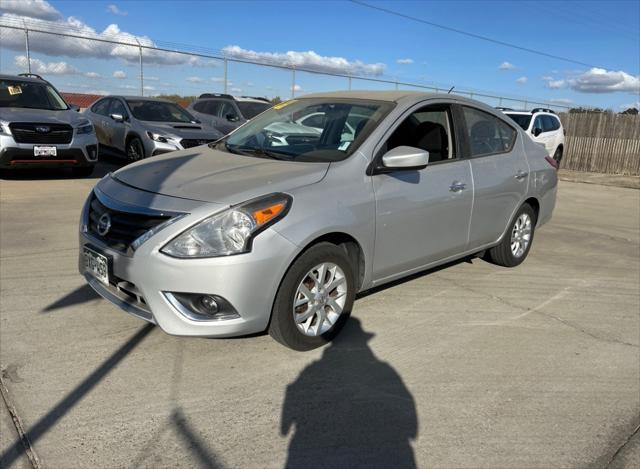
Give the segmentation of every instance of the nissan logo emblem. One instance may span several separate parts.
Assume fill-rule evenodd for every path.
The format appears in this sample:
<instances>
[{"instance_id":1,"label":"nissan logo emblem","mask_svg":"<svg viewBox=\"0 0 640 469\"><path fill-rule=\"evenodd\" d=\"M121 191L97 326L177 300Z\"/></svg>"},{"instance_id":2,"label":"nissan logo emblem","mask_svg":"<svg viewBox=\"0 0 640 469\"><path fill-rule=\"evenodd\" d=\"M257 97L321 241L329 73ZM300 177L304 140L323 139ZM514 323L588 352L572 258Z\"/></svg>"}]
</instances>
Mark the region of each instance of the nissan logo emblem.
<instances>
[{"instance_id":1,"label":"nissan logo emblem","mask_svg":"<svg viewBox=\"0 0 640 469\"><path fill-rule=\"evenodd\" d=\"M39 133L49 133L51 129L47 126L38 126L34 129Z\"/></svg>"},{"instance_id":2,"label":"nissan logo emblem","mask_svg":"<svg viewBox=\"0 0 640 469\"><path fill-rule=\"evenodd\" d=\"M102 236L105 236L109 231L111 227L111 219L109 214L108 213L104 213L99 219L97 225L97 229L98 233Z\"/></svg>"}]
</instances>

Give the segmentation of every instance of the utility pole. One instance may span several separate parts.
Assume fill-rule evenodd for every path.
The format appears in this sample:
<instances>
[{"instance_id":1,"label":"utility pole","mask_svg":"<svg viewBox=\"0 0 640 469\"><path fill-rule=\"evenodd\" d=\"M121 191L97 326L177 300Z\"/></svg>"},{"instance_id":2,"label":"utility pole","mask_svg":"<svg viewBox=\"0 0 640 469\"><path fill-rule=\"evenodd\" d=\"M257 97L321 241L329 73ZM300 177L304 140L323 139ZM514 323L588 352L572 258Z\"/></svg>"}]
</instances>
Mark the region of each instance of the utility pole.
<instances>
[{"instance_id":1,"label":"utility pole","mask_svg":"<svg viewBox=\"0 0 640 469\"><path fill-rule=\"evenodd\" d=\"M138 43L139 49L139 56L140 78L140 95L144 97L144 85L143 64L143 52L141 44L137 38L135 38L137 43Z\"/></svg>"},{"instance_id":2,"label":"utility pole","mask_svg":"<svg viewBox=\"0 0 640 469\"><path fill-rule=\"evenodd\" d=\"M224 93L227 94L228 90L228 60L225 54L224 61Z\"/></svg>"},{"instance_id":3,"label":"utility pole","mask_svg":"<svg viewBox=\"0 0 640 469\"><path fill-rule=\"evenodd\" d=\"M29 73L31 73L30 51L29 40L29 31L25 26L26 46L27 67L28 74Z\"/></svg>"}]
</instances>

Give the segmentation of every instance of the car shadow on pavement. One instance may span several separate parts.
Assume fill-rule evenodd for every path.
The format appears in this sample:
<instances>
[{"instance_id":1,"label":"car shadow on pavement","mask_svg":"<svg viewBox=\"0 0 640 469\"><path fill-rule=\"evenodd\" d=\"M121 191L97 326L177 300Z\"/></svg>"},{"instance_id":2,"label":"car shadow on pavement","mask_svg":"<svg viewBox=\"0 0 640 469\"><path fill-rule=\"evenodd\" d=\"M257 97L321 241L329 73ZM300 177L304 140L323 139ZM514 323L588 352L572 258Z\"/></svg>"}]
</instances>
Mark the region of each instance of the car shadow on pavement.
<instances>
[{"instance_id":1,"label":"car shadow on pavement","mask_svg":"<svg viewBox=\"0 0 640 469\"><path fill-rule=\"evenodd\" d=\"M67 168L53 168L47 169L41 168L25 169L6 169L0 170L0 179L11 180L20 180L24 181L33 180L62 180L79 178L72 174L71 169ZM99 163L98 161L93 172L89 177L83 177L80 179L99 179L107 174L116 170L128 163L128 162L120 158L100 155Z\"/></svg>"},{"instance_id":2,"label":"car shadow on pavement","mask_svg":"<svg viewBox=\"0 0 640 469\"><path fill-rule=\"evenodd\" d=\"M418 419L414 399L398 373L387 363L379 360L368 346L368 342L374 335L363 330L358 319L351 318L341 333L324 350L322 357L305 368L294 382L288 385L282 410L280 431L283 436L294 432L289 445L286 468L328 467L407 468L416 467L411 441L417 437Z\"/></svg>"},{"instance_id":3,"label":"car shadow on pavement","mask_svg":"<svg viewBox=\"0 0 640 469\"><path fill-rule=\"evenodd\" d=\"M143 327L101 364L88 376L61 400L39 420L27 430L25 435L2 453L0 459L6 467L10 467L16 460L18 456L24 452L26 447L34 444L51 429L77 404L97 385L126 357L127 357L154 328L150 323Z\"/></svg>"},{"instance_id":4,"label":"car shadow on pavement","mask_svg":"<svg viewBox=\"0 0 640 469\"><path fill-rule=\"evenodd\" d=\"M78 288L44 308L40 313L48 313L52 311L88 302L94 300L101 298L87 283Z\"/></svg>"}]
</instances>

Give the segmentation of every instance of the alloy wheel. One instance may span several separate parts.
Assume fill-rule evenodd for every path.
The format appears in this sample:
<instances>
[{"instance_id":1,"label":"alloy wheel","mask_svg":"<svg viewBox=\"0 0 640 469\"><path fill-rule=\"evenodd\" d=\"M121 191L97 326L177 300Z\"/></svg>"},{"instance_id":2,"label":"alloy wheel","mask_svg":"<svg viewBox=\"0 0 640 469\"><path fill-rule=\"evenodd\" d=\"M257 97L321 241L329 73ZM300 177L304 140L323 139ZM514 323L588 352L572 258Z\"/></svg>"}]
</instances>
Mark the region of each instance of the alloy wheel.
<instances>
[{"instance_id":1,"label":"alloy wheel","mask_svg":"<svg viewBox=\"0 0 640 469\"><path fill-rule=\"evenodd\" d=\"M514 257L519 258L523 256L527 249L531 240L532 224L531 217L526 213L522 213L517 219L513 227L511 238L511 251Z\"/></svg>"}]
</instances>

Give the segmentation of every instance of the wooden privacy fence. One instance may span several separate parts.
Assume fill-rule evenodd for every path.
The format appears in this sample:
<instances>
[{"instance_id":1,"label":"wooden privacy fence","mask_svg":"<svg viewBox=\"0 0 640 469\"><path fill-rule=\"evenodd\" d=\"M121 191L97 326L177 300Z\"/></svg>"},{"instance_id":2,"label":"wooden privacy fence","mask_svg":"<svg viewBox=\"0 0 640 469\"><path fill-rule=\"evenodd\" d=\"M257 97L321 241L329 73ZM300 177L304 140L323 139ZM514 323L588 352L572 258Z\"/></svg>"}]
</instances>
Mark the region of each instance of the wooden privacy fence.
<instances>
[{"instance_id":1,"label":"wooden privacy fence","mask_svg":"<svg viewBox=\"0 0 640 469\"><path fill-rule=\"evenodd\" d=\"M566 132L566 145L561 165L562 169L624 175L640 175L640 115L628 115L609 113L563 113L559 115Z\"/></svg>"}]
</instances>

